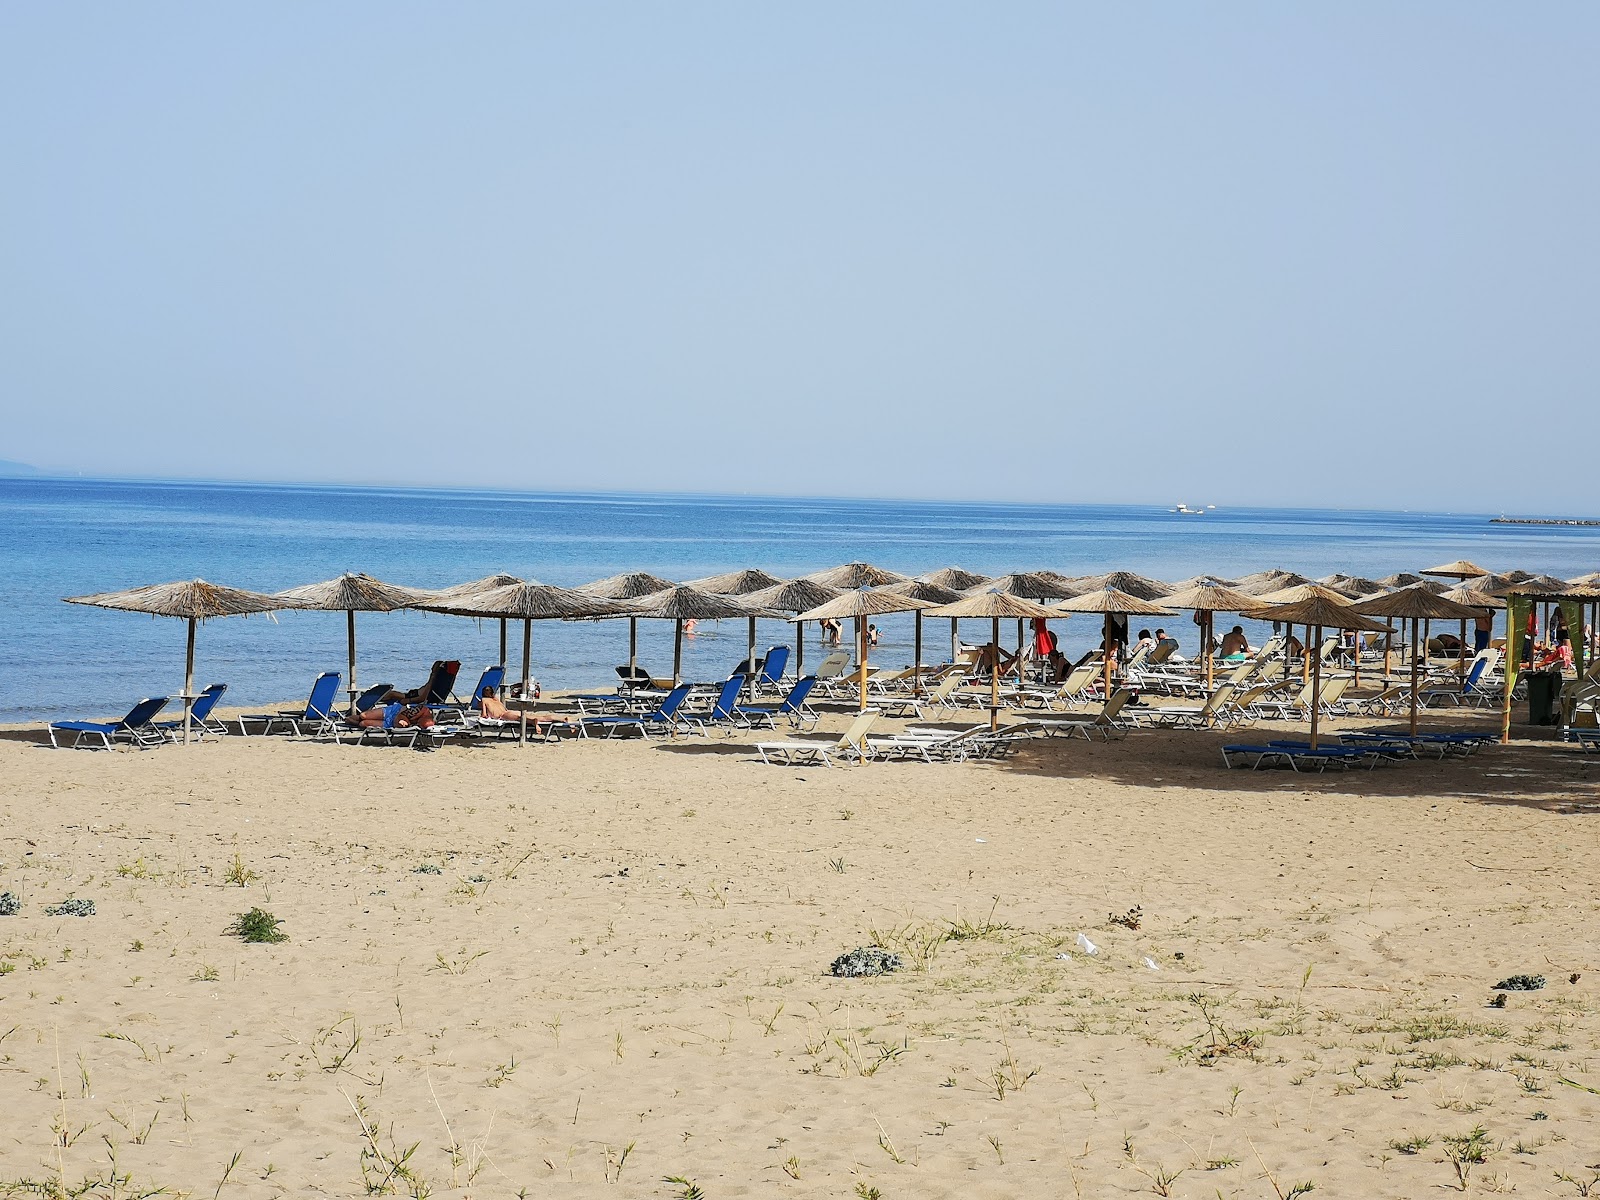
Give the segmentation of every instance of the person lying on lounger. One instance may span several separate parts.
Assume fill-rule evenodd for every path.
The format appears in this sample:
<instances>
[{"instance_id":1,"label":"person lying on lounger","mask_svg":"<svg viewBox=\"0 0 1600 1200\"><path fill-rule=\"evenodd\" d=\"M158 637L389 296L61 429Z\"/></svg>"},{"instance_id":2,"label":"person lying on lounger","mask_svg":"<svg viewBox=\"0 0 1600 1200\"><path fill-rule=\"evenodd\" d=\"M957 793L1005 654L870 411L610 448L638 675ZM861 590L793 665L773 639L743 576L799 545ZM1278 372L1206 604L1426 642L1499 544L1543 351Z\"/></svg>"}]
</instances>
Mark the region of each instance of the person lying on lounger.
<instances>
[{"instance_id":1,"label":"person lying on lounger","mask_svg":"<svg viewBox=\"0 0 1600 1200\"><path fill-rule=\"evenodd\" d=\"M520 722L522 715L521 710L514 710L503 704L495 695L492 687L486 686L477 699L477 707L480 714L484 719L506 722ZM536 728L543 725L567 724L579 718L568 715L537 713L528 713L528 724Z\"/></svg>"},{"instance_id":2,"label":"person lying on lounger","mask_svg":"<svg viewBox=\"0 0 1600 1200\"><path fill-rule=\"evenodd\" d=\"M1219 650L1222 657L1244 657L1250 653L1250 647L1241 625L1237 625L1222 638Z\"/></svg>"}]
</instances>

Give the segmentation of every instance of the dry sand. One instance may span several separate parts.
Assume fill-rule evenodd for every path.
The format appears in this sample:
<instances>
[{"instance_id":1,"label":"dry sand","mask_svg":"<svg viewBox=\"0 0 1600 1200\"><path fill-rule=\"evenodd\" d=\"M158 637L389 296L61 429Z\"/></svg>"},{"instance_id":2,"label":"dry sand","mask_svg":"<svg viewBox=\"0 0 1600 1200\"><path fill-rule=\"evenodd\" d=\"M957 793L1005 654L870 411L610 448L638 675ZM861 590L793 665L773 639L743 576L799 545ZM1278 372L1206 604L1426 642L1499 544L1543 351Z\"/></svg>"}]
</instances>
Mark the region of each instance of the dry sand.
<instances>
[{"instance_id":1,"label":"dry sand","mask_svg":"<svg viewBox=\"0 0 1600 1200\"><path fill-rule=\"evenodd\" d=\"M414 1194L488 1196L1276 1197L1307 1183L1326 1196L1418 1197L1458 1187L1459 1138L1483 1128L1482 1163L1463 1163L1471 1191L1573 1196L1599 1172L1600 1009L1593 762L1545 743L1347 775L1223 772L1216 735L1144 732L1110 745L1043 741L998 764L763 768L739 739L450 748L432 754L254 738L152 752L66 753L0 740L5 787L0 887L21 894L23 913L0 921L0 1183L100 1180L96 1197L160 1187L207 1196ZM859 981L827 977L834 956L877 939L906 955L903 974ZM281 917L288 942L246 946L223 930L252 905ZM1546 975L1548 987L1488 1008L1493 983L1519 971ZM43 907L74 895L94 900L94 918L47 917ZM1139 929L1109 922L1138 906Z\"/></svg>"}]
</instances>

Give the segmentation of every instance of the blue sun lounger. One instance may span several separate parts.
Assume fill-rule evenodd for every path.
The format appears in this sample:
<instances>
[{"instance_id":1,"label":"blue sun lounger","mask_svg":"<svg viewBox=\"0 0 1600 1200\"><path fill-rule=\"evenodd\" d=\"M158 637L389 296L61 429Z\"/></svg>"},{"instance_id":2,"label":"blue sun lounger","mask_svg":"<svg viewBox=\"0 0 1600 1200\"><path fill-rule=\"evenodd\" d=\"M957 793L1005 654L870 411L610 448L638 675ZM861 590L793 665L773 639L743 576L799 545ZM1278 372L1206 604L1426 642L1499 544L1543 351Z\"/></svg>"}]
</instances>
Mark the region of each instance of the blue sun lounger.
<instances>
[{"instance_id":1,"label":"blue sun lounger","mask_svg":"<svg viewBox=\"0 0 1600 1200\"><path fill-rule=\"evenodd\" d=\"M681 715L680 711L692 688L691 684L680 684L669 693L656 710L638 715L606 715L581 718L584 730L602 730L608 738L625 729L637 730L642 736L648 736L651 729L658 729L664 732L671 732L677 725L687 723L687 719Z\"/></svg>"},{"instance_id":2,"label":"blue sun lounger","mask_svg":"<svg viewBox=\"0 0 1600 1200\"><path fill-rule=\"evenodd\" d=\"M775 728L776 717L787 717L798 729L817 724L819 715L805 706L817 678L813 675L800 679L776 708L761 706L737 706L734 711L753 729L760 722L768 728Z\"/></svg>"},{"instance_id":3,"label":"blue sun lounger","mask_svg":"<svg viewBox=\"0 0 1600 1200\"><path fill-rule=\"evenodd\" d=\"M209 716L227 688L227 684L212 684L196 696L190 709L190 729L195 736L204 737L207 733L225 737L228 731L220 720L211 720ZM181 719L153 723L155 727L174 740L181 738L184 723Z\"/></svg>"},{"instance_id":4,"label":"blue sun lounger","mask_svg":"<svg viewBox=\"0 0 1600 1200\"><path fill-rule=\"evenodd\" d=\"M1300 747L1270 744L1264 745L1235 744L1222 746L1222 756L1226 767L1233 768L1237 765L1249 765L1254 771L1266 766L1288 766L1296 772L1306 769L1324 770L1330 765L1347 767L1364 760L1369 767L1376 765L1376 757L1354 747L1320 747L1313 751L1309 746ZM1241 760L1236 765L1234 758Z\"/></svg>"},{"instance_id":5,"label":"blue sun lounger","mask_svg":"<svg viewBox=\"0 0 1600 1200\"><path fill-rule=\"evenodd\" d=\"M262 734L271 734L278 725L297 735L325 733L334 726L336 719L333 714L342 675L338 672L324 672L315 679L304 710L284 710L271 714L250 714L239 717L241 734L248 734L247 722L263 722Z\"/></svg>"},{"instance_id":6,"label":"blue sun lounger","mask_svg":"<svg viewBox=\"0 0 1600 1200\"><path fill-rule=\"evenodd\" d=\"M52 747L62 748L56 734L68 732L75 734L71 748L79 748L87 737L101 739L101 748L112 749L115 741L126 741L142 749L165 744L165 734L153 724L153 718L170 702L168 697L142 699L119 721L109 723L81 721L58 722L49 724L49 734ZM90 749L96 748L91 742Z\"/></svg>"}]
</instances>

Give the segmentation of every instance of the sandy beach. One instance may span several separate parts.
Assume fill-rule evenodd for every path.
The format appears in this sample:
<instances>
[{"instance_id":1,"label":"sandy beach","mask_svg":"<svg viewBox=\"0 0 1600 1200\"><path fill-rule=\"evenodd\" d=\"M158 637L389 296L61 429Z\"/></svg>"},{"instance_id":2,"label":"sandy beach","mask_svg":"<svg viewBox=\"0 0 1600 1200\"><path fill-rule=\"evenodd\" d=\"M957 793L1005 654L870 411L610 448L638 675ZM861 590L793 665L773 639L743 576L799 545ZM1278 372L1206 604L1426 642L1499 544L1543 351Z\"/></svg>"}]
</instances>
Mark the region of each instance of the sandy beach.
<instances>
[{"instance_id":1,"label":"sandy beach","mask_svg":"<svg viewBox=\"0 0 1600 1200\"><path fill-rule=\"evenodd\" d=\"M1141 732L1111 744L1041 740L999 763L764 768L741 737L406 751L251 738L143 753L55 753L24 740L0 741L7 779L0 887L22 898L22 914L0 919L1 1191L33 1181L126 1196L157 1188L199 1195L1170 1196L1423 1195L1440 1188L1570 1197L1593 1177L1600 1080L1600 965L1594 945L1595 762L1547 742L1490 748L1469 759L1320 775L1221 770L1218 733ZM877 942L903 955L905 970L877 980L828 977L837 954ZM252 906L278 916L288 941L250 946L223 931ZM1545 975L1549 985L1490 1008L1492 984L1517 973ZM93 918L43 915L68 896L94 900Z\"/></svg>"}]
</instances>

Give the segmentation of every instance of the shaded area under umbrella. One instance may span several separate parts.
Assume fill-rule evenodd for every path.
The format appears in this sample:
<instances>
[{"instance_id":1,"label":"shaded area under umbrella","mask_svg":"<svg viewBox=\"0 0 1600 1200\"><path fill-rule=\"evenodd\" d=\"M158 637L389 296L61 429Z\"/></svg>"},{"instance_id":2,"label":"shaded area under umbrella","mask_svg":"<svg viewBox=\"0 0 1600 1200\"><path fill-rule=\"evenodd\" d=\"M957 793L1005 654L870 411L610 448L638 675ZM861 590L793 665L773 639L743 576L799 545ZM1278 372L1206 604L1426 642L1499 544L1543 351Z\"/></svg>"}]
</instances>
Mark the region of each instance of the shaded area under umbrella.
<instances>
[{"instance_id":1,"label":"shaded area under umbrella","mask_svg":"<svg viewBox=\"0 0 1600 1200\"><path fill-rule=\"evenodd\" d=\"M841 594L841 590L807 579L797 579L777 584L745 595L741 598L749 604L790 614L798 614L832 600ZM803 676L804 634L804 620L797 615L793 619L796 638L796 655L795 670L797 679Z\"/></svg>"},{"instance_id":2,"label":"shaded area under umbrella","mask_svg":"<svg viewBox=\"0 0 1600 1200\"><path fill-rule=\"evenodd\" d=\"M1047 619L1060 614L1036 601L995 589L990 589L965 596L958 600L929 610L929 615L947 617L953 620L964 618L989 618L992 622L991 649L993 656L990 666L991 685L990 722L991 731L998 729L1000 663L999 658L999 623L1001 619Z\"/></svg>"},{"instance_id":3,"label":"shaded area under umbrella","mask_svg":"<svg viewBox=\"0 0 1600 1200\"><path fill-rule=\"evenodd\" d=\"M630 572L615 575L581 585L575 590L588 594L616 600L634 600L675 586L674 582L646 572ZM629 671L631 676L637 672L637 617L629 617Z\"/></svg>"},{"instance_id":4,"label":"shaded area under umbrella","mask_svg":"<svg viewBox=\"0 0 1600 1200\"><path fill-rule=\"evenodd\" d=\"M1311 643L1320 645L1322 629L1326 627L1366 632L1389 633L1388 627L1365 616L1347 602L1341 602L1325 596L1314 596L1297 602L1266 607L1253 614L1259 619L1304 625L1315 630ZM1311 720L1310 745L1313 750L1318 748L1319 731L1321 655L1310 651L1311 657L1311 689L1310 698Z\"/></svg>"},{"instance_id":5,"label":"shaded area under umbrella","mask_svg":"<svg viewBox=\"0 0 1600 1200\"><path fill-rule=\"evenodd\" d=\"M1418 728L1418 622L1424 619L1455 619L1461 621L1464 635L1465 622L1476 618L1479 611L1439 596L1420 583L1355 603L1355 612L1368 616L1399 617L1411 620L1410 734L1416 736Z\"/></svg>"},{"instance_id":6,"label":"shaded area under umbrella","mask_svg":"<svg viewBox=\"0 0 1600 1200\"><path fill-rule=\"evenodd\" d=\"M800 615L799 620L835 620L849 617L854 620L858 659L859 709L866 709L868 653L865 618L932 607L929 603L887 590L863 586L850 590Z\"/></svg>"},{"instance_id":7,"label":"shaded area under umbrella","mask_svg":"<svg viewBox=\"0 0 1600 1200\"><path fill-rule=\"evenodd\" d=\"M1176 615L1176 611L1113 588L1102 588L1073 597L1052 606L1055 612L1101 614L1103 619L1104 692L1108 700L1111 694L1113 669L1113 617L1135 615L1168 616Z\"/></svg>"},{"instance_id":8,"label":"shaded area under umbrella","mask_svg":"<svg viewBox=\"0 0 1600 1200\"><path fill-rule=\"evenodd\" d=\"M197 623L216 618L276 611L286 607L285 602L274 596L210 583L201 579L142 586L131 590L64 598L69 603L187 620L185 679L182 698L184 705L184 743L189 744L191 733L191 713L194 698L193 677Z\"/></svg>"},{"instance_id":9,"label":"shaded area under umbrella","mask_svg":"<svg viewBox=\"0 0 1600 1200\"><path fill-rule=\"evenodd\" d=\"M1262 604L1257 598L1214 580L1205 580L1161 598L1161 605L1175 609L1192 610L1198 619L1201 635L1201 653L1204 661L1206 686L1208 691L1213 683L1214 617L1215 612L1228 612L1251 616Z\"/></svg>"},{"instance_id":10,"label":"shaded area under umbrella","mask_svg":"<svg viewBox=\"0 0 1600 1200\"><path fill-rule=\"evenodd\" d=\"M430 600L432 592L389 584L362 573L346 573L333 579L280 591L275 595L291 609L344 612L346 616L348 673L346 689L353 705L358 692L357 669L356 612L388 612L415 607Z\"/></svg>"},{"instance_id":11,"label":"shaded area under umbrella","mask_svg":"<svg viewBox=\"0 0 1600 1200\"><path fill-rule=\"evenodd\" d=\"M522 668L523 691L519 735L519 744L526 745L528 685L531 675L531 624L536 620L615 617L628 615L630 610L626 603L533 581L520 581L474 594L453 597L441 603L431 602L416 607L457 616L519 619L523 623Z\"/></svg>"}]
</instances>

